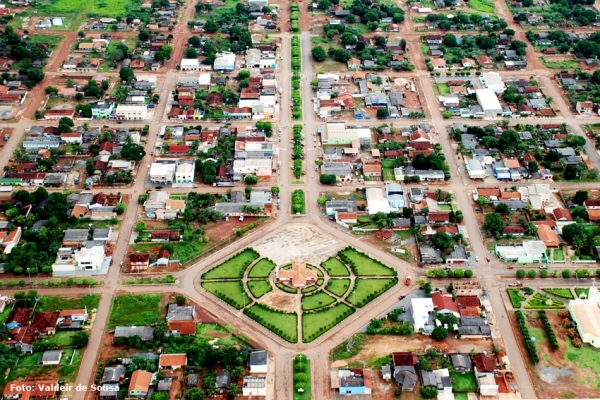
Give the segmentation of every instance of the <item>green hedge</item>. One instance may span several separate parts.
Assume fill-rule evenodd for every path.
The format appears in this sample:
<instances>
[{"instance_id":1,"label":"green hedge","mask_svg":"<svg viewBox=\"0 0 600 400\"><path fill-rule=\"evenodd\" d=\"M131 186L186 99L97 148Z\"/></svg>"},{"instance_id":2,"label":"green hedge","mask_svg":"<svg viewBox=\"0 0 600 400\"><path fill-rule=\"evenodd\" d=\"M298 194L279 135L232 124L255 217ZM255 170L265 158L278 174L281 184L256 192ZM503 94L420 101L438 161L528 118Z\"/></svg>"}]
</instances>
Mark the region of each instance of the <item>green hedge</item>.
<instances>
[{"instance_id":1,"label":"green hedge","mask_svg":"<svg viewBox=\"0 0 600 400\"><path fill-rule=\"evenodd\" d=\"M514 312L515 314L519 328L524 337L525 347L528 351L530 355L532 362L536 365L539 361L539 357L537 353L537 348L535 344L531 339L531 335L528 329L526 320L525 316L522 311L518 310Z\"/></svg>"},{"instance_id":2,"label":"green hedge","mask_svg":"<svg viewBox=\"0 0 600 400\"><path fill-rule=\"evenodd\" d=\"M547 315L545 310L541 310L538 312L538 316L542 322L543 323L546 335L548 337L552 350L558 350L559 348L558 341L550 323L549 322Z\"/></svg>"}]
</instances>

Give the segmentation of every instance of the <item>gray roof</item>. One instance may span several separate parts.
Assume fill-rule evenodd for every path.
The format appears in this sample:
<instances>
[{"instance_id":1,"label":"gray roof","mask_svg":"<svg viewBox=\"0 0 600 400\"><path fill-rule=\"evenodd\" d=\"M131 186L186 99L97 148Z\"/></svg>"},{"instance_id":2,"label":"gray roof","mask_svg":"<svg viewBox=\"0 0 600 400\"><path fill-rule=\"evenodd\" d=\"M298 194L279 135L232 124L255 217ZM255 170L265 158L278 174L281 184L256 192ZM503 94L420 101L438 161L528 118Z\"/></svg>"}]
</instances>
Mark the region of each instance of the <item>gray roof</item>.
<instances>
[{"instance_id":1,"label":"gray roof","mask_svg":"<svg viewBox=\"0 0 600 400\"><path fill-rule=\"evenodd\" d=\"M60 359L62 355L62 351L60 350L48 350L50 351L45 351L42 356L42 362L58 362Z\"/></svg>"},{"instance_id":2,"label":"gray roof","mask_svg":"<svg viewBox=\"0 0 600 400\"><path fill-rule=\"evenodd\" d=\"M223 214L240 213L242 212L242 207L247 206L250 204L248 203L235 203L231 202L233 203L218 203L214 206L214 210ZM261 207L261 203L256 203L252 206L257 207Z\"/></svg>"},{"instance_id":3,"label":"gray roof","mask_svg":"<svg viewBox=\"0 0 600 400\"><path fill-rule=\"evenodd\" d=\"M514 210L522 210L527 208L528 203L525 202L521 200L517 200L513 199L514 200L498 201L494 201L493 204L494 207L501 203L506 203L509 207L509 209Z\"/></svg>"},{"instance_id":4,"label":"gray roof","mask_svg":"<svg viewBox=\"0 0 600 400\"><path fill-rule=\"evenodd\" d=\"M487 321L483 318L479 317L461 317L460 320L460 325L463 326L483 326L487 325Z\"/></svg>"},{"instance_id":5,"label":"gray roof","mask_svg":"<svg viewBox=\"0 0 600 400\"><path fill-rule=\"evenodd\" d=\"M36 221L31 228L31 230L36 231L40 229L45 226L48 222L48 220L38 220L40 221Z\"/></svg>"},{"instance_id":6,"label":"gray roof","mask_svg":"<svg viewBox=\"0 0 600 400\"><path fill-rule=\"evenodd\" d=\"M170 391L173 380L173 377L165 377L165 378L157 382L157 390L160 391Z\"/></svg>"},{"instance_id":7,"label":"gray roof","mask_svg":"<svg viewBox=\"0 0 600 400\"><path fill-rule=\"evenodd\" d=\"M126 369L124 365L118 365L114 367L106 367L103 373L102 378L102 383L108 383L119 382L121 378L125 376Z\"/></svg>"},{"instance_id":8,"label":"gray roof","mask_svg":"<svg viewBox=\"0 0 600 400\"><path fill-rule=\"evenodd\" d=\"M63 241L83 241L87 240L89 234L89 230L87 229L68 229L64 231L64 236Z\"/></svg>"},{"instance_id":9,"label":"gray roof","mask_svg":"<svg viewBox=\"0 0 600 400\"><path fill-rule=\"evenodd\" d=\"M117 394L119 390L119 384L117 383L103 383L101 387L103 388L100 392L99 397L101 398L106 397L117 398Z\"/></svg>"},{"instance_id":10,"label":"gray roof","mask_svg":"<svg viewBox=\"0 0 600 400\"><path fill-rule=\"evenodd\" d=\"M114 333L114 337L117 338L121 337L126 338L135 336L139 336L142 341L148 341L153 339L154 333L154 328L149 326L117 326Z\"/></svg>"},{"instance_id":11,"label":"gray roof","mask_svg":"<svg viewBox=\"0 0 600 400\"><path fill-rule=\"evenodd\" d=\"M411 220L408 218L397 218L392 220L393 222L393 226L396 227L410 227L411 225Z\"/></svg>"},{"instance_id":12,"label":"gray roof","mask_svg":"<svg viewBox=\"0 0 600 400\"><path fill-rule=\"evenodd\" d=\"M187 386L189 387L193 387L197 386L198 382L198 375L196 374L191 374L187 376Z\"/></svg>"},{"instance_id":13,"label":"gray roof","mask_svg":"<svg viewBox=\"0 0 600 400\"><path fill-rule=\"evenodd\" d=\"M427 224L427 218L424 216L415 216L414 219L415 224L417 224L422 225Z\"/></svg>"},{"instance_id":14,"label":"gray roof","mask_svg":"<svg viewBox=\"0 0 600 400\"><path fill-rule=\"evenodd\" d=\"M104 238L108 236L110 232L110 229L108 228L95 228L93 232L93 240L97 240L100 238Z\"/></svg>"},{"instance_id":15,"label":"gray roof","mask_svg":"<svg viewBox=\"0 0 600 400\"><path fill-rule=\"evenodd\" d=\"M422 385L425 387L435 387L439 390L443 390L444 387L451 387L451 382L449 377L436 375L433 371L421 371L422 379Z\"/></svg>"},{"instance_id":16,"label":"gray roof","mask_svg":"<svg viewBox=\"0 0 600 400\"><path fill-rule=\"evenodd\" d=\"M338 176L345 175L352 175L352 166L350 163L342 162L325 162L323 165L323 170L325 174L330 174Z\"/></svg>"},{"instance_id":17,"label":"gray roof","mask_svg":"<svg viewBox=\"0 0 600 400\"><path fill-rule=\"evenodd\" d=\"M466 371L471 370L471 361L469 355L465 354L457 353L455 354L451 354L450 356L452 364L455 370L464 370Z\"/></svg>"},{"instance_id":18,"label":"gray roof","mask_svg":"<svg viewBox=\"0 0 600 400\"><path fill-rule=\"evenodd\" d=\"M441 263L443 261L441 257L441 254L439 250L435 249L431 246L427 245L420 245L419 249L421 256L422 261L425 262Z\"/></svg>"},{"instance_id":19,"label":"gray roof","mask_svg":"<svg viewBox=\"0 0 600 400\"><path fill-rule=\"evenodd\" d=\"M356 212L358 209L355 201L345 200L331 200L326 202L326 209L332 209L339 212Z\"/></svg>"},{"instance_id":20,"label":"gray roof","mask_svg":"<svg viewBox=\"0 0 600 400\"><path fill-rule=\"evenodd\" d=\"M266 350L261 350L259 351L254 351L250 354L249 363L250 366L262 366L267 365L268 353Z\"/></svg>"},{"instance_id":21,"label":"gray roof","mask_svg":"<svg viewBox=\"0 0 600 400\"><path fill-rule=\"evenodd\" d=\"M414 366L394 366L394 379L399 386L401 386L403 391L413 391L417 381L417 377L416 372Z\"/></svg>"},{"instance_id":22,"label":"gray roof","mask_svg":"<svg viewBox=\"0 0 600 400\"><path fill-rule=\"evenodd\" d=\"M175 321L190 320L194 320L195 306L179 306L176 304L169 304L168 311L166 319Z\"/></svg>"},{"instance_id":23,"label":"gray roof","mask_svg":"<svg viewBox=\"0 0 600 400\"><path fill-rule=\"evenodd\" d=\"M459 335L482 335L487 336L491 335L491 328L488 326L459 326L458 331Z\"/></svg>"},{"instance_id":24,"label":"gray roof","mask_svg":"<svg viewBox=\"0 0 600 400\"><path fill-rule=\"evenodd\" d=\"M382 368L382 375L391 374L391 366L389 365L383 365Z\"/></svg>"},{"instance_id":25,"label":"gray roof","mask_svg":"<svg viewBox=\"0 0 600 400\"><path fill-rule=\"evenodd\" d=\"M216 387L219 389L224 389L228 388L231 383L231 375L229 371L224 370L220 372L219 372L216 377Z\"/></svg>"},{"instance_id":26,"label":"gray roof","mask_svg":"<svg viewBox=\"0 0 600 400\"><path fill-rule=\"evenodd\" d=\"M271 201L271 191L269 190L252 190L250 196L250 203L270 203Z\"/></svg>"},{"instance_id":27,"label":"gray roof","mask_svg":"<svg viewBox=\"0 0 600 400\"><path fill-rule=\"evenodd\" d=\"M570 147L565 147L567 148L559 148L555 150L562 155L564 157L575 156L576 154L574 149Z\"/></svg>"},{"instance_id":28,"label":"gray roof","mask_svg":"<svg viewBox=\"0 0 600 400\"><path fill-rule=\"evenodd\" d=\"M240 191L234 191L231 193L231 197L230 199L232 203L242 203L246 201L244 193L243 193Z\"/></svg>"},{"instance_id":29,"label":"gray roof","mask_svg":"<svg viewBox=\"0 0 600 400\"><path fill-rule=\"evenodd\" d=\"M12 222L8 221L0 221L0 229L6 229L10 228L11 225L12 227Z\"/></svg>"},{"instance_id":30,"label":"gray roof","mask_svg":"<svg viewBox=\"0 0 600 400\"><path fill-rule=\"evenodd\" d=\"M466 259L467 257L467 252L465 247L461 245L455 245L453 250L449 255L447 258L454 259Z\"/></svg>"}]
</instances>

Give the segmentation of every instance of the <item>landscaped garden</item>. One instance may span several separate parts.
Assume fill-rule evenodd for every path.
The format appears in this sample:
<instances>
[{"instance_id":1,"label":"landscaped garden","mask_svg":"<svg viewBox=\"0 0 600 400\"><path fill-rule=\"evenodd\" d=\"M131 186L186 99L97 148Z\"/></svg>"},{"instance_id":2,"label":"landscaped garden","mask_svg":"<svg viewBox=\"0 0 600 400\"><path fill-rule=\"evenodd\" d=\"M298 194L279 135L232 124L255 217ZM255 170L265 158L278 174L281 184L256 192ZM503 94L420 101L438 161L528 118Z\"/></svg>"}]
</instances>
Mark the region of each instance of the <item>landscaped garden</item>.
<instances>
[{"instance_id":1,"label":"landscaped garden","mask_svg":"<svg viewBox=\"0 0 600 400\"><path fill-rule=\"evenodd\" d=\"M201 283L203 288L225 301L237 309L242 309L250 302L248 296L244 290L241 281L205 281Z\"/></svg>"},{"instance_id":2,"label":"landscaped garden","mask_svg":"<svg viewBox=\"0 0 600 400\"><path fill-rule=\"evenodd\" d=\"M311 385L311 371L310 362L304 354L298 354L293 361L293 400L312 400Z\"/></svg>"},{"instance_id":3,"label":"landscaped garden","mask_svg":"<svg viewBox=\"0 0 600 400\"><path fill-rule=\"evenodd\" d=\"M327 285L326 290L338 296L343 296L347 291L351 282L350 279L330 279Z\"/></svg>"},{"instance_id":4,"label":"landscaped garden","mask_svg":"<svg viewBox=\"0 0 600 400\"><path fill-rule=\"evenodd\" d=\"M357 307L362 307L396 284L399 280L397 278L387 279L366 279L357 279L352 292L347 296L347 301Z\"/></svg>"},{"instance_id":5,"label":"landscaped garden","mask_svg":"<svg viewBox=\"0 0 600 400\"><path fill-rule=\"evenodd\" d=\"M355 311L354 309L342 303L339 303L329 308L311 313L307 313L303 314L302 323L302 341L306 343L314 340L339 323Z\"/></svg>"},{"instance_id":6,"label":"landscaped garden","mask_svg":"<svg viewBox=\"0 0 600 400\"><path fill-rule=\"evenodd\" d=\"M306 311L321 308L329 305L335 302L336 300L335 298L329 295L322 291L320 291L314 294L308 295L302 297L302 310Z\"/></svg>"},{"instance_id":7,"label":"landscaped garden","mask_svg":"<svg viewBox=\"0 0 600 400\"><path fill-rule=\"evenodd\" d=\"M336 276L349 276L350 274L348 270L344 264L338 259L334 257L332 257L325 261L321 264L323 268L327 271L329 275L333 277Z\"/></svg>"},{"instance_id":8,"label":"landscaped garden","mask_svg":"<svg viewBox=\"0 0 600 400\"><path fill-rule=\"evenodd\" d=\"M260 281L248 281L248 287L250 291L255 298L259 298L271 291L272 291L272 287L269 281Z\"/></svg>"},{"instance_id":9,"label":"landscaped garden","mask_svg":"<svg viewBox=\"0 0 600 400\"><path fill-rule=\"evenodd\" d=\"M276 310L273 309L261 304L256 304L251 307L244 310L244 313L257 322L264 326L278 335L288 342L295 343L298 341L297 331L298 317L296 313L288 313Z\"/></svg>"},{"instance_id":10,"label":"landscaped garden","mask_svg":"<svg viewBox=\"0 0 600 400\"><path fill-rule=\"evenodd\" d=\"M254 249L248 248L235 255L228 260L213 268L202 275L202 279L216 279L237 278L241 278L246 268L255 260L259 258L259 255Z\"/></svg>"},{"instance_id":11,"label":"landscaped garden","mask_svg":"<svg viewBox=\"0 0 600 400\"><path fill-rule=\"evenodd\" d=\"M305 194L303 190L300 189L296 189L292 194L292 201L291 210L293 215L300 214L304 214L306 213L305 206Z\"/></svg>"},{"instance_id":12,"label":"landscaped garden","mask_svg":"<svg viewBox=\"0 0 600 400\"><path fill-rule=\"evenodd\" d=\"M369 257L365 254L350 247L347 247L339 252L340 258L346 262L351 268L356 276L397 276L397 271L396 271Z\"/></svg>"},{"instance_id":13,"label":"landscaped garden","mask_svg":"<svg viewBox=\"0 0 600 400\"><path fill-rule=\"evenodd\" d=\"M567 299L574 299L573 293L572 293L571 289L567 288L544 288L543 291L553 295L559 297Z\"/></svg>"},{"instance_id":14,"label":"landscaped garden","mask_svg":"<svg viewBox=\"0 0 600 400\"><path fill-rule=\"evenodd\" d=\"M270 260L266 258L260 260L253 266L248 275L249 278L265 278L269 276L271 272L275 267L275 263Z\"/></svg>"},{"instance_id":15,"label":"landscaped garden","mask_svg":"<svg viewBox=\"0 0 600 400\"><path fill-rule=\"evenodd\" d=\"M509 297L514 308L521 308L521 306L526 309L562 309L566 307L564 301L551 298L530 288L526 287L524 288L511 288L507 290ZM547 292L559 297L568 296L569 289L542 289Z\"/></svg>"}]
</instances>

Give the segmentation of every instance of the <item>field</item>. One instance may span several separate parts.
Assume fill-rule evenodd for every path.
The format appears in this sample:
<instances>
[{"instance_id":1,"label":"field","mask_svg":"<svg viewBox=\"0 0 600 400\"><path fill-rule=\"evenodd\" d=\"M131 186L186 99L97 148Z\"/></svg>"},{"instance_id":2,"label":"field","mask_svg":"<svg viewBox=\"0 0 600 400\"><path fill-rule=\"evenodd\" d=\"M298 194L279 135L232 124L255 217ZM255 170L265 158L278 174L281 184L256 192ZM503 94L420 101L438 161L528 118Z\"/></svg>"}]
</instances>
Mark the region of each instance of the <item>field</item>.
<instances>
[{"instance_id":1,"label":"field","mask_svg":"<svg viewBox=\"0 0 600 400\"><path fill-rule=\"evenodd\" d=\"M322 263L321 266L327 271L330 276L349 276L350 274L347 268L339 259L332 257Z\"/></svg>"},{"instance_id":2,"label":"field","mask_svg":"<svg viewBox=\"0 0 600 400\"><path fill-rule=\"evenodd\" d=\"M87 308L88 312L93 309L97 309L101 295L94 294L96 295L86 295L82 297L72 297L50 296L42 296L41 300L36 307L36 311L43 312L52 312L57 310L80 309Z\"/></svg>"},{"instance_id":3,"label":"field","mask_svg":"<svg viewBox=\"0 0 600 400\"><path fill-rule=\"evenodd\" d=\"M272 290L272 286L271 286L270 282L261 280L259 281L248 281L248 287L250 291L255 298L259 298L261 297Z\"/></svg>"},{"instance_id":4,"label":"field","mask_svg":"<svg viewBox=\"0 0 600 400\"><path fill-rule=\"evenodd\" d=\"M181 263L184 264L192 260L198 256L204 251L206 244L194 241L184 241L180 242L169 243L174 247L174 252L170 254L172 258L180 260ZM143 253L157 247L156 242L151 244L135 244L131 246L132 250L135 252L141 252ZM97 222L103 222L102 220Z\"/></svg>"},{"instance_id":5,"label":"field","mask_svg":"<svg viewBox=\"0 0 600 400\"><path fill-rule=\"evenodd\" d=\"M237 278L241 278L247 266L259 257L258 253L251 249L245 249L245 250L237 254L228 260L210 270L202 275L202 279L214 279Z\"/></svg>"},{"instance_id":6,"label":"field","mask_svg":"<svg viewBox=\"0 0 600 400\"><path fill-rule=\"evenodd\" d=\"M377 261L372 259L366 255L359 252L352 248L348 248L343 250L339 253L342 258L350 264L354 266L354 271L357 276L396 276L396 271L384 265Z\"/></svg>"},{"instance_id":7,"label":"field","mask_svg":"<svg viewBox=\"0 0 600 400\"><path fill-rule=\"evenodd\" d=\"M336 295L341 297L342 296L346 293L350 284L350 280L348 279L330 279L327 285L326 290L327 290Z\"/></svg>"},{"instance_id":8,"label":"field","mask_svg":"<svg viewBox=\"0 0 600 400\"><path fill-rule=\"evenodd\" d=\"M441 96L442 95L450 95L450 89L448 84L446 83L441 83L437 85L438 90Z\"/></svg>"},{"instance_id":9,"label":"field","mask_svg":"<svg viewBox=\"0 0 600 400\"><path fill-rule=\"evenodd\" d=\"M563 70L564 69L571 69L578 68L580 65L580 61L576 60L568 60L554 61L550 61L544 58L541 59L543 63L546 68Z\"/></svg>"},{"instance_id":10,"label":"field","mask_svg":"<svg viewBox=\"0 0 600 400\"><path fill-rule=\"evenodd\" d=\"M355 310L343 303L339 303L334 306L321 311L303 314L302 323L302 341L305 343L312 341L351 314Z\"/></svg>"},{"instance_id":11,"label":"field","mask_svg":"<svg viewBox=\"0 0 600 400\"><path fill-rule=\"evenodd\" d=\"M92 7L92 12L93 12L104 17L111 17L115 18L127 15L127 4L131 5L132 3L127 1L115 0L94 0L94 3Z\"/></svg>"},{"instance_id":12,"label":"field","mask_svg":"<svg viewBox=\"0 0 600 400\"><path fill-rule=\"evenodd\" d=\"M245 310L244 313L249 314L258 322L272 331L279 334L284 339L292 343L296 343L298 340L297 329L298 323L297 318L298 318L296 313L282 313L274 311L258 305L253 305L253 306ZM263 320L256 320L259 318Z\"/></svg>"},{"instance_id":13,"label":"field","mask_svg":"<svg viewBox=\"0 0 600 400\"><path fill-rule=\"evenodd\" d=\"M242 309L249 303L249 299L243 288L241 281L214 282L206 281L201 284L203 288L220 298L232 306L237 309Z\"/></svg>"},{"instance_id":14,"label":"field","mask_svg":"<svg viewBox=\"0 0 600 400\"><path fill-rule=\"evenodd\" d=\"M321 308L329 305L335 302L336 299L322 291L316 293L308 296L302 296L302 310L305 311Z\"/></svg>"},{"instance_id":15,"label":"field","mask_svg":"<svg viewBox=\"0 0 600 400\"><path fill-rule=\"evenodd\" d=\"M398 280L394 278L392 279L357 279L352 292L348 296L346 300L350 303L360 308L394 285Z\"/></svg>"},{"instance_id":16,"label":"field","mask_svg":"<svg viewBox=\"0 0 600 400\"><path fill-rule=\"evenodd\" d=\"M29 38L30 44L46 44L52 47L57 47L65 37L61 35L39 34L32 34Z\"/></svg>"},{"instance_id":17,"label":"field","mask_svg":"<svg viewBox=\"0 0 600 400\"><path fill-rule=\"evenodd\" d=\"M159 295L155 294L142 294L138 295L119 295L115 297L108 323L108 328L111 329L117 326L135 326L150 325L158 322L161 314L161 299Z\"/></svg>"},{"instance_id":18,"label":"field","mask_svg":"<svg viewBox=\"0 0 600 400\"><path fill-rule=\"evenodd\" d=\"M488 0L469 0L468 3L469 7L470 7L480 12L494 14L495 10L494 3Z\"/></svg>"},{"instance_id":19,"label":"field","mask_svg":"<svg viewBox=\"0 0 600 400\"><path fill-rule=\"evenodd\" d=\"M201 335L208 335L216 333L228 333L229 331L220 325L219 324L209 323L201 323L203 324L198 324L196 330L196 334Z\"/></svg>"},{"instance_id":20,"label":"field","mask_svg":"<svg viewBox=\"0 0 600 400\"><path fill-rule=\"evenodd\" d=\"M248 275L249 278L264 278L268 277L271 272L275 267L275 264L271 261L265 258L260 260L253 266Z\"/></svg>"},{"instance_id":21,"label":"field","mask_svg":"<svg viewBox=\"0 0 600 400\"><path fill-rule=\"evenodd\" d=\"M450 372L450 376L452 383L452 388L454 392L477 392L477 383L473 372L461 373L463 372Z\"/></svg>"}]
</instances>

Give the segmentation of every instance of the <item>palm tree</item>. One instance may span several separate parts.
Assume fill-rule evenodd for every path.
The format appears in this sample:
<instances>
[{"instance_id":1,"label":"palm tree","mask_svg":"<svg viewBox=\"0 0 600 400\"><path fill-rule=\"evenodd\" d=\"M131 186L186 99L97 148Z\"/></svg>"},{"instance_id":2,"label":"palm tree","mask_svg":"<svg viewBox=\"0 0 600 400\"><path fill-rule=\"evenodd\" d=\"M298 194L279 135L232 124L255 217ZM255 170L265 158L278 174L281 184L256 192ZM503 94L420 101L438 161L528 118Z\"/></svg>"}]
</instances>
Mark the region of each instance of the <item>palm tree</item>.
<instances>
[{"instance_id":1,"label":"palm tree","mask_svg":"<svg viewBox=\"0 0 600 400\"><path fill-rule=\"evenodd\" d=\"M435 197L438 202L440 202L443 198L443 194L444 192L440 189L436 189L435 193Z\"/></svg>"}]
</instances>

